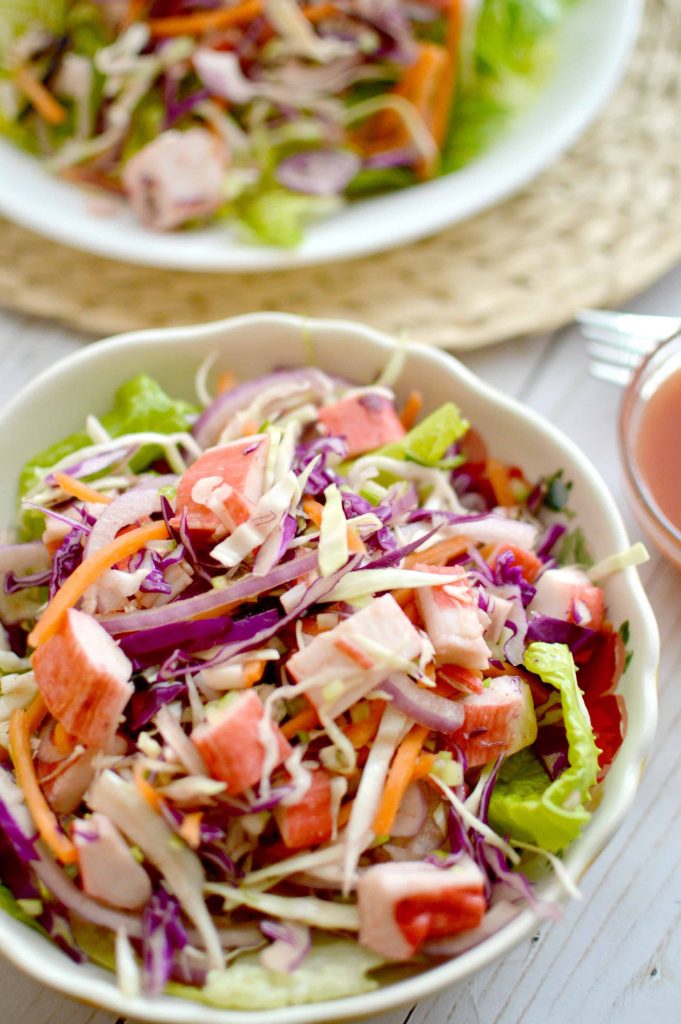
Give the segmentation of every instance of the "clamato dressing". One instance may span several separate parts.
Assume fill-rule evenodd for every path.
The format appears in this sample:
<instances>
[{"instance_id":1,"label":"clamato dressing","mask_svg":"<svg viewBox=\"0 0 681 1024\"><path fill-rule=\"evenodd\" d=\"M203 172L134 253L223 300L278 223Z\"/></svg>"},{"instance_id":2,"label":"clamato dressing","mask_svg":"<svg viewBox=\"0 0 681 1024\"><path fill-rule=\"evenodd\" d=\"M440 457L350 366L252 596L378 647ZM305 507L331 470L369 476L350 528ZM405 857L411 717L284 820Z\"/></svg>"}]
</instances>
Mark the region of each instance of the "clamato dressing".
<instances>
[{"instance_id":1,"label":"clamato dressing","mask_svg":"<svg viewBox=\"0 0 681 1024\"><path fill-rule=\"evenodd\" d=\"M673 525L681 530L681 370L677 370L666 379L648 399L642 413L636 444L636 458L642 477L658 507Z\"/></svg>"}]
</instances>

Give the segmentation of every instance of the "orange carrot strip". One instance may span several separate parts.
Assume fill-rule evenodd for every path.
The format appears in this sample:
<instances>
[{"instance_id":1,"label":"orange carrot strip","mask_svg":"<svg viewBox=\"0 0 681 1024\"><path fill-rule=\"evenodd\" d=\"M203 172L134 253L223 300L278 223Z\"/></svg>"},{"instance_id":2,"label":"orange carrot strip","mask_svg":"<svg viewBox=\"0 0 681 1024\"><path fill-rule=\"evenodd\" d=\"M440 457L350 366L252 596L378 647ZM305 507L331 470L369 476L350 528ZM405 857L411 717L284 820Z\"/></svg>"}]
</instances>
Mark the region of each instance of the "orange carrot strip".
<instances>
[{"instance_id":1,"label":"orange carrot strip","mask_svg":"<svg viewBox=\"0 0 681 1024\"><path fill-rule=\"evenodd\" d=\"M436 758L434 754L425 752L420 754L413 768L410 781L412 782L420 780L428 776L434 766Z\"/></svg>"},{"instance_id":2,"label":"orange carrot strip","mask_svg":"<svg viewBox=\"0 0 681 1024\"><path fill-rule=\"evenodd\" d=\"M192 849L197 849L201 842L201 835L200 830L203 817L203 812L194 812L184 816L182 823L178 829L178 833Z\"/></svg>"},{"instance_id":3,"label":"orange carrot strip","mask_svg":"<svg viewBox=\"0 0 681 1024\"><path fill-rule=\"evenodd\" d=\"M392 595L395 601L403 608L414 599L414 588L402 588L392 591Z\"/></svg>"},{"instance_id":4,"label":"orange carrot strip","mask_svg":"<svg viewBox=\"0 0 681 1024\"><path fill-rule=\"evenodd\" d=\"M110 504L113 499L102 494L93 488L73 477L67 474L56 471L53 475L60 488L68 494L80 500L91 503Z\"/></svg>"},{"instance_id":5,"label":"orange carrot strip","mask_svg":"<svg viewBox=\"0 0 681 1024\"><path fill-rule=\"evenodd\" d=\"M510 483L510 475L507 467L497 459L489 458L486 463L486 470L488 478L494 492L495 497L498 504L506 507L515 505L517 502Z\"/></svg>"},{"instance_id":6,"label":"orange carrot strip","mask_svg":"<svg viewBox=\"0 0 681 1024\"><path fill-rule=\"evenodd\" d=\"M42 696L39 692L29 704L25 710L29 735L33 734L37 731L48 712L48 709Z\"/></svg>"},{"instance_id":7,"label":"orange carrot strip","mask_svg":"<svg viewBox=\"0 0 681 1024\"><path fill-rule=\"evenodd\" d=\"M82 562L53 597L37 624L29 635L28 642L34 649L51 637L59 630L63 617L68 609L72 608L88 589L104 571L137 551L153 540L162 540L168 538L168 530L164 522L154 522L123 534Z\"/></svg>"},{"instance_id":8,"label":"orange carrot strip","mask_svg":"<svg viewBox=\"0 0 681 1024\"><path fill-rule=\"evenodd\" d=\"M161 796L142 774L141 770L136 769L133 774L135 784L140 794L148 805L157 813L161 813L163 801Z\"/></svg>"},{"instance_id":9,"label":"orange carrot strip","mask_svg":"<svg viewBox=\"0 0 681 1024\"><path fill-rule=\"evenodd\" d=\"M27 68L23 67L18 69L14 74L14 81L17 86L24 94L36 111L48 124L55 125L61 124L65 121L67 114L65 109L39 79Z\"/></svg>"},{"instance_id":10,"label":"orange carrot strip","mask_svg":"<svg viewBox=\"0 0 681 1024\"><path fill-rule=\"evenodd\" d=\"M60 722L57 722L52 733L52 742L59 752L67 757L73 750L74 745L69 735Z\"/></svg>"},{"instance_id":11,"label":"orange carrot strip","mask_svg":"<svg viewBox=\"0 0 681 1024\"><path fill-rule=\"evenodd\" d=\"M319 720L317 712L315 708L311 706L302 711L286 722L280 727L280 731L286 739L290 739L301 731L307 731L313 728L319 724Z\"/></svg>"},{"instance_id":12,"label":"orange carrot strip","mask_svg":"<svg viewBox=\"0 0 681 1024\"><path fill-rule=\"evenodd\" d=\"M261 679L265 669L266 661L254 659L243 663L242 670L242 685L245 688L255 685Z\"/></svg>"},{"instance_id":13,"label":"orange carrot strip","mask_svg":"<svg viewBox=\"0 0 681 1024\"><path fill-rule=\"evenodd\" d=\"M309 496L304 496L302 502L302 507L304 512L313 523L319 527L321 524L323 510L323 506L315 499Z\"/></svg>"},{"instance_id":14,"label":"orange carrot strip","mask_svg":"<svg viewBox=\"0 0 681 1024\"><path fill-rule=\"evenodd\" d=\"M455 72L458 59L461 32L463 21L461 5L461 0L450 0L447 12L447 24L445 40L445 47L450 59L447 67L442 77L431 115L431 132L441 150L447 134L454 97L455 82L456 76Z\"/></svg>"},{"instance_id":15,"label":"orange carrot strip","mask_svg":"<svg viewBox=\"0 0 681 1024\"><path fill-rule=\"evenodd\" d=\"M408 397L404 407L400 415L400 419L405 430L410 430L414 425L422 407L423 399L421 394L418 390L413 390Z\"/></svg>"},{"instance_id":16,"label":"orange carrot strip","mask_svg":"<svg viewBox=\"0 0 681 1024\"><path fill-rule=\"evenodd\" d=\"M374 700L370 702L369 714L367 718L359 722L352 722L341 730L357 751L368 744L375 738L385 709L385 702L380 700Z\"/></svg>"},{"instance_id":17,"label":"orange carrot strip","mask_svg":"<svg viewBox=\"0 0 681 1024\"><path fill-rule=\"evenodd\" d=\"M410 568L417 564L444 566L451 560L466 552L471 542L469 538L457 536L443 540L422 551L415 551L405 557L404 562L404 568Z\"/></svg>"},{"instance_id":18,"label":"orange carrot strip","mask_svg":"<svg viewBox=\"0 0 681 1024\"><path fill-rule=\"evenodd\" d=\"M390 835L394 820L405 792L411 780L413 770L424 743L430 732L428 728L421 726L414 726L398 748L390 768L380 804L372 825L374 833L378 836Z\"/></svg>"},{"instance_id":19,"label":"orange carrot strip","mask_svg":"<svg viewBox=\"0 0 681 1024\"><path fill-rule=\"evenodd\" d=\"M348 550L353 553L366 553L366 547L357 530L352 525L348 525L347 530Z\"/></svg>"},{"instance_id":20,"label":"orange carrot strip","mask_svg":"<svg viewBox=\"0 0 681 1024\"><path fill-rule=\"evenodd\" d=\"M352 810L354 804L354 800L349 800L340 807L337 818L337 826L339 829L343 827L348 823Z\"/></svg>"},{"instance_id":21,"label":"orange carrot strip","mask_svg":"<svg viewBox=\"0 0 681 1024\"><path fill-rule=\"evenodd\" d=\"M234 26L246 25L260 15L263 9L262 0L242 0L244 1L231 7L210 11L205 11L189 14L150 19L148 23L151 33L158 37L164 37L189 34L194 35L211 31L225 29ZM338 9L334 3L322 3L302 7L301 11L310 22L316 23L334 15Z\"/></svg>"},{"instance_id":22,"label":"orange carrot strip","mask_svg":"<svg viewBox=\"0 0 681 1024\"><path fill-rule=\"evenodd\" d=\"M42 839L60 861L65 864L75 863L77 859L76 849L69 837L62 832L57 818L45 799L36 775L31 751L29 727L30 720L24 709L14 709L10 719L10 751L15 770L17 782L23 793L34 823Z\"/></svg>"}]
</instances>

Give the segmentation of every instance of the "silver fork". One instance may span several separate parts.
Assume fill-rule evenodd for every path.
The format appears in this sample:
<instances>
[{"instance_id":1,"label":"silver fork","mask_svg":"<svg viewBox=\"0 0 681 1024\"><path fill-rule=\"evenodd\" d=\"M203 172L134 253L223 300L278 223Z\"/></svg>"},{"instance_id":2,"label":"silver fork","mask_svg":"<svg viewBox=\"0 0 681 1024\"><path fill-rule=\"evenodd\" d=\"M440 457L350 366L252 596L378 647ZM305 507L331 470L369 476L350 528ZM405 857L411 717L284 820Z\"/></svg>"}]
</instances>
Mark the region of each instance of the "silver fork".
<instances>
[{"instance_id":1,"label":"silver fork","mask_svg":"<svg viewBox=\"0 0 681 1024\"><path fill-rule=\"evenodd\" d=\"M621 386L626 386L643 357L653 350L657 345L681 334L681 317L641 314L604 310L586 310L579 311L575 319L587 341L586 350L590 358L589 371L593 376Z\"/></svg>"}]
</instances>

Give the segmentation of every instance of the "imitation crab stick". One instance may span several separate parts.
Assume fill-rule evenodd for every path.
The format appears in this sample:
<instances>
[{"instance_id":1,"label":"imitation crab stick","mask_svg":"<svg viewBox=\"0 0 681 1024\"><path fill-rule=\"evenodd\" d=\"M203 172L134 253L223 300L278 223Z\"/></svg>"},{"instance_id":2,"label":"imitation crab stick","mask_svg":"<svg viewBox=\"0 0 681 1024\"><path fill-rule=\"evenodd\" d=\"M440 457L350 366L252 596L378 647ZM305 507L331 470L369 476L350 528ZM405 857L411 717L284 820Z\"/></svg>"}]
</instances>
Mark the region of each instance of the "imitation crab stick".
<instances>
[{"instance_id":1,"label":"imitation crab stick","mask_svg":"<svg viewBox=\"0 0 681 1024\"><path fill-rule=\"evenodd\" d=\"M430 730L423 726L415 726L401 743L396 753L391 766L378 810L375 816L372 827L376 835L381 836L390 834L400 803L411 780L414 767Z\"/></svg>"},{"instance_id":2,"label":"imitation crab stick","mask_svg":"<svg viewBox=\"0 0 681 1024\"><path fill-rule=\"evenodd\" d=\"M71 496L88 503L110 504L112 499L74 477L64 473L59 472L55 472L54 477L57 483L62 490Z\"/></svg>"},{"instance_id":3,"label":"imitation crab stick","mask_svg":"<svg viewBox=\"0 0 681 1024\"><path fill-rule=\"evenodd\" d=\"M85 592L101 575L105 571L142 548L150 541L168 539L168 529L164 522L156 522L145 525L120 536L81 563L52 598L42 616L28 637L28 644L35 648L56 634L67 610L75 605Z\"/></svg>"},{"instance_id":4,"label":"imitation crab stick","mask_svg":"<svg viewBox=\"0 0 681 1024\"><path fill-rule=\"evenodd\" d=\"M15 770L17 782L24 796L35 825L42 839L60 861L65 864L75 863L77 859L76 848L69 838L60 830L58 820L45 799L36 776L31 752L29 727L31 720L23 709L15 709L10 720L10 751Z\"/></svg>"}]
</instances>

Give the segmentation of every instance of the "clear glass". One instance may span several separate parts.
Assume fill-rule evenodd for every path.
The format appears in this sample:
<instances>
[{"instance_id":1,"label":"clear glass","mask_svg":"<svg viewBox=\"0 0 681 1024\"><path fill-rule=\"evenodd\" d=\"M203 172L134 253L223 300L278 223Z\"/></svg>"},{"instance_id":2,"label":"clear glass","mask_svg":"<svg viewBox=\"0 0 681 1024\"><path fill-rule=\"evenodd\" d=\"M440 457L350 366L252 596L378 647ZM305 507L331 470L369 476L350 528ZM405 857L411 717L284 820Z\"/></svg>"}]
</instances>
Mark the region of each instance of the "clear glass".
<instances>
[{"instance_id":1,"label":"clear glass","mask_svg":"<svg viewBox=\"0 0 681 1024\"><path fill-rule=\"evenodd\" d=\"M628 495L640 524L651 540L663 554L681 568L681 530L662 511L650 489L638 460L638 441L642 418L647 404L663 383L675 374L681 372L681 333L660 344L639 366L626 390L620 412L619 437ZM681 443L679 449L679 475L681 478Z\"/></svg>"}]
</instances>

